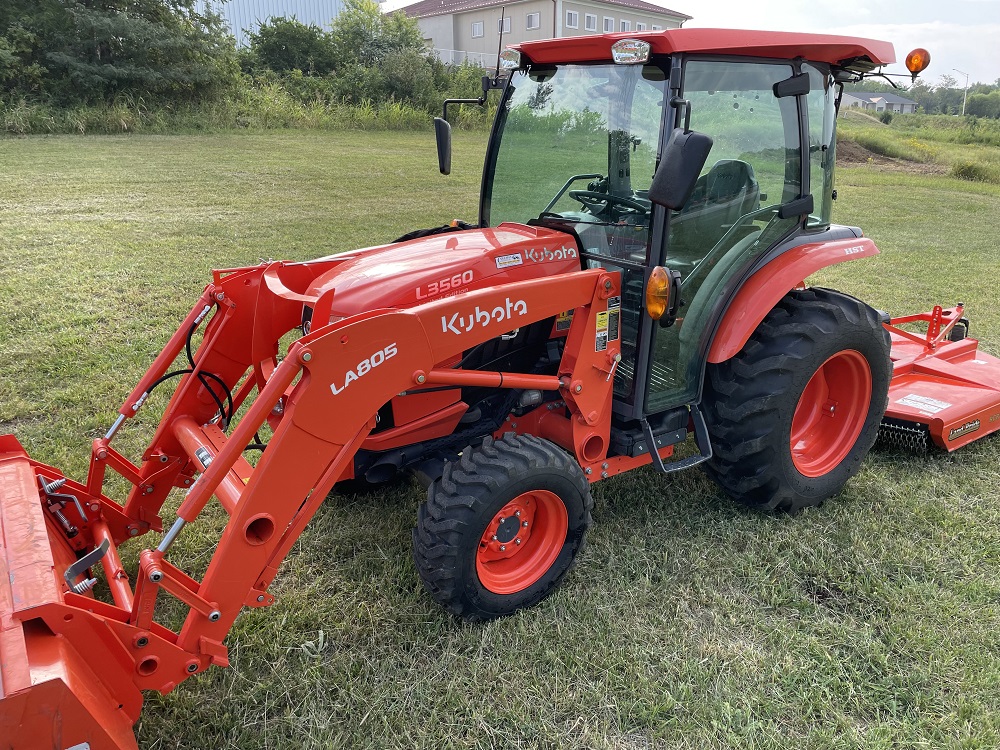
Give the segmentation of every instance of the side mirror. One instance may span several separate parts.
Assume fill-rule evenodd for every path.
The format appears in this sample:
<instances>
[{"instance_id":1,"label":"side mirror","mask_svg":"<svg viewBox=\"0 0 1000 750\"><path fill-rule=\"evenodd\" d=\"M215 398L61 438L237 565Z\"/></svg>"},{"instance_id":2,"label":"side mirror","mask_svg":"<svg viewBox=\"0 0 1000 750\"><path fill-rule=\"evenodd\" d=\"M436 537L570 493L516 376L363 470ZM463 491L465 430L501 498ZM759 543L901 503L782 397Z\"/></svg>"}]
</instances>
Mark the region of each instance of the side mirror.
<instances>
[{"instance_id":1,"label":"side mirror","mask_svg":"<svg viewBox=\"0 0 1000 750\"><path fill-rule=\"evenodd\" d=\"M675 128L670 135L648 192L648 198L653 202L672 210L678 210L684 206L693 191L713 144L712 137L693 131L685 131L681 128Z\"/></svg>"},{"instance_id":2,"label":"side mirror","mask_svg":"<svg viewBox=\"0 0 1000 750\"><path fill-rule=\"evenodd\" d=\"M440 172L445 175L450 174L451 168L451 127L449 121L439 117L434 119L435 133L439 165Z\"/></svg>"}]
</instances>

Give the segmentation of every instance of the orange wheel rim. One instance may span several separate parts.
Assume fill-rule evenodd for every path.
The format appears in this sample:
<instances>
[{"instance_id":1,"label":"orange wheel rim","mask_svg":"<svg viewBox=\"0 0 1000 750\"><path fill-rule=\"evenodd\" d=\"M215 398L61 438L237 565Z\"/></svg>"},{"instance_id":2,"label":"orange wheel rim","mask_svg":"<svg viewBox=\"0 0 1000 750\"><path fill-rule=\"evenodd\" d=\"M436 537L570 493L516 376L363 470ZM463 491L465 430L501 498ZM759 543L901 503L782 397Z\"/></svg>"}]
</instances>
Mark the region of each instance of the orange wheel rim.
<instances>
[{"instance_id":1,"label":"orange wheel rim","mask_svg":"<svg viewBox=\"0 0 1000 750\"><path fill-rule=\"evenodd\" d=\"M790 440L792 459L796 469L806 477L817 477L827 474L841 464L853 447L864 425L870 405L872 390L871 370L866 358L857 350L845 350L832 356L821 365L806 385L793 414Z\"/></svg>"},{"instance_id":2,"label":"orange wheel rim","mask_svg":"<svg viewBox=\"0 0 1000 750\"><path fill-rule=\"evenodd\" d=\"M517 496L503 507L488 524L480 540L476 556L476 570L481 584L488 590L497 594L513 594L528 588L542 578L556 560L566 540L568 529L568 517L565 505L556 493L545 490L533 490Z\"/></svg>"}]
</instances>

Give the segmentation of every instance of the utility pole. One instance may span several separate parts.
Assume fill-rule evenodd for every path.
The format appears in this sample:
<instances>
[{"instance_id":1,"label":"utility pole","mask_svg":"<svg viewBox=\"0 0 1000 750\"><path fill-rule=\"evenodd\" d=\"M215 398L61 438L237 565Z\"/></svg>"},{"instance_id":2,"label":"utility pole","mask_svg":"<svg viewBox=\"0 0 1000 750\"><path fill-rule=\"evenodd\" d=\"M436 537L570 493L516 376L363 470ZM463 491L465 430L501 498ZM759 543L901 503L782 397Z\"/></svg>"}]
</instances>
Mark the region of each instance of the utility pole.
<instances>
[{"instance_id":1,"label":"utility pole","mask_svg":"<svg viewBox=\"0 0 1000 750\"><path fill-rule=\"evenodd\" d=\"M964 117L965 113L968 85L969 78L969 74L964 72L957 69L953 69L954 71L959 73L965 76L965 87L963 93L962 116Z\"/></svg>"}]
</instances>

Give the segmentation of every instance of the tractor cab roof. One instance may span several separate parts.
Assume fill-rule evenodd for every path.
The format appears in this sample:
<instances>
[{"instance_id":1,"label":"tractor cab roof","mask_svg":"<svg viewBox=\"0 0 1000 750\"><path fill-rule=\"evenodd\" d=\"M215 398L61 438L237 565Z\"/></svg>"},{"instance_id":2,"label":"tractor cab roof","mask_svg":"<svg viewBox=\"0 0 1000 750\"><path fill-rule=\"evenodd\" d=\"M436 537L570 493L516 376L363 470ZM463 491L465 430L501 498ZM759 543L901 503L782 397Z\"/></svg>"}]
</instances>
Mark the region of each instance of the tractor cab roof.
<instances>
[{"instance_id":1,"label":"tractor cab roof","mask_svg":"<svg viewBox=\"0 0 1000 750\"><path fill-rule=\"evenodd\" d=\"M683 28L651 32L621 33L577 36L525 42L511 46L536 64L548 64L611 61L611 45L621 39L636 39L650 43L652 54L694 53L716 55L733 55L777 59L803 58L811 61L842 64L870 61L870 67L896 62L893 46L888 42L861 38L821 34L731 29Z\"/></svg>"}]
</instances>

